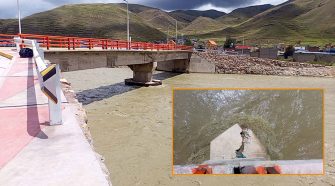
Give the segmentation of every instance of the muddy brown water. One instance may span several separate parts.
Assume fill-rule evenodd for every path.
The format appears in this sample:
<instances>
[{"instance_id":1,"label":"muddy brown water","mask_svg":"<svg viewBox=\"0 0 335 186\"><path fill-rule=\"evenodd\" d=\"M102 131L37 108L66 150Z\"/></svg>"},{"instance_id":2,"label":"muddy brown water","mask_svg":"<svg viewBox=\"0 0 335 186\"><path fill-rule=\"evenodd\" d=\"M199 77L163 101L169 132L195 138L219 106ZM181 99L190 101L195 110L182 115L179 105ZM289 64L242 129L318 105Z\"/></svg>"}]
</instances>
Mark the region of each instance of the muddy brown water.
<instances>
[{"instance_id":1,"label":"muddy brown water","mask_svg":"<svg viewBox=\"0 0 335 186\"><path fill-rule=\"evenodd\" d=\"M104 156L106 165L110 172L113 186L156 185L254 185L332 185L335 181L334 169L335 155L335 123L334 115L335 111L335 87L333 78L288 77L245 75L201 74L180 74L162 73L155 76L159 79L163 79L163 86L143 88L123 86L124 79L131 77L133 72L126 68L116 68L114 69L98 69L63 73L64 77L71 83L79 98L83 102L88 115L88 122L94 142L95 150ZM228 176L204 177L176 176L172 175L172 87L225 87L229 88L240 87L250 87L257 88L270 87L284 87L325 88L325 136L326 142L325 147L326 163L325 161L326 176L320 177L293 176L277 177L242 177Z\"/></svg>"},{"instance_id":2,"label":"muddy brown water","mask_svg":"<svg viewBox=\"0 0 335 186\"><path fill-rule=\"evenodd\" d=\"M208 90L177 90L174 94L174 163L178 165L193 164L200 164L210 158L210 142L234 124L239 124L252 130L260 140L264 146L271 160L299 160L322 159L322 91L318 90Z\"/></svg>"}]
</instances>

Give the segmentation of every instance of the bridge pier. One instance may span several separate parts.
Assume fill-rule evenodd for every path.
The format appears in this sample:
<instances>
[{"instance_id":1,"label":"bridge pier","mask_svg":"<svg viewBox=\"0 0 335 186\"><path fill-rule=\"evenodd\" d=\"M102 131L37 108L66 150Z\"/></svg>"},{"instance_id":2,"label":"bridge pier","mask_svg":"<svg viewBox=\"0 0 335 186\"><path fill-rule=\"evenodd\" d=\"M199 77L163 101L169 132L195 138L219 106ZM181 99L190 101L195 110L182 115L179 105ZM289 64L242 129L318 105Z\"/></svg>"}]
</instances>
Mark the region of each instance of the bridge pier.
<instances>
[{"instance_id":1,"label":"bridge pier","mask_svg":"<svg viewBox=\"0 0 335 186\"><path fill-rule=\"evenodd\" d=\"M153 73L157 66L157 62L150 62L152 63L138 64L132 65L128 65L128 66L133 72L133 78L127 79L125 80L125 84L127 85L131 85L150 86L155 86L160 85L163 83L159 80L154 80L153 77Z\"/></svg>"}]
</instances>

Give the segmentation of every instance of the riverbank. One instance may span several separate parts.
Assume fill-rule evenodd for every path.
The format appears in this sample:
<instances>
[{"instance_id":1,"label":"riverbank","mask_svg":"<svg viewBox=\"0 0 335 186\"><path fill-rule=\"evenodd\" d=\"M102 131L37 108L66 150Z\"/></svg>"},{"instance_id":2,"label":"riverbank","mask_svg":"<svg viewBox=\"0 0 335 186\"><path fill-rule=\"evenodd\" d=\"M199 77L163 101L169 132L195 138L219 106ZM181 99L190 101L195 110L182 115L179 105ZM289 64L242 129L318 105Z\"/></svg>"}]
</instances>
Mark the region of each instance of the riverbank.
<instances>
[{"instance_id":1,"label":"riverbank","mask_svg":"<svg viewBox=\"0 0 335 186\"><path fill-rule=\"evenodd\" d=\"M231 185L251 185L268 184L279 185L283 183L287 185L304 185L308 184L323 185L332 185L335 181L334 169L335 155L335 138L333 134L335 130L335 116L331 114L335 112L335 89L333 85L334 79L330 78L301 77L246 75L204 74L178 74L162 72L155 74L155 78L163 80L163 85L156 87L129 87L124 85L124 79L132 77L132 71L127 68L104 69L98 69L63 73L64 77L71 83L77 95L83 103L88 117L88 124L94 143L94 147L97 152L105 157L105 163L110 173L114 186L152 185L218 185L224 183ZM238 87L269 88L288 87L295 88L299 87L308 88L325 88L325 140L325 168L326 172L325 177L310 177L306 176L286 177L246 177L242 179L238 177L181 177L172 175L172 110L171 106L172 102L171 91L173 87L219 87L234 88Z\"/></svg>"}]
</instances>

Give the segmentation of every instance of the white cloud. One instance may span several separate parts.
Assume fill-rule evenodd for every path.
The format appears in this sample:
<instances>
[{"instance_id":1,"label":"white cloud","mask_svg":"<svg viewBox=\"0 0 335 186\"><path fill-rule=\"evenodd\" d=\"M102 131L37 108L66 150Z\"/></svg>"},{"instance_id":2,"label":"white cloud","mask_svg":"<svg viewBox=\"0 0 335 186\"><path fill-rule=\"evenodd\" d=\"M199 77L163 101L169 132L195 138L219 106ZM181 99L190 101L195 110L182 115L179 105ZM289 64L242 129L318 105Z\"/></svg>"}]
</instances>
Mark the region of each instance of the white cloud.
<instances>
[{"instance_id":1,"label":"white cloud","mask_svg":"<svg viewBox=\"0 0 335 186\"><path fill-rule=\"evenodd\" d=\"M216 7L211 4L206 4L208 5L204 5L196 9L197 10L208 10L213 9L223 12L228 13L232 11L234 9L232 8L226 8Z\"/></svg>"},{"instance_id":2,"label":"white cloud","mask_svg":"<svg viewBox=\"0 0 335 186\"><path fill-rule=\"evenodd\" d=\"M257 5L268 4L277 5L282 3L288 0L259 0L253 5Z\"/></svg>"},{"instance_id":3,"label":"white cloud","mask_svg":"<svg viewBox=\"0 0 335 186\"><path fill-rule=\"evenodd\" d=\"M213 6L212 4L208 4L204 5L196 9L197 10L206 10L213 9L227 13L229 13L235 9L244 7L246 6L240 6L232 8L226 8ZM280 4L288 0L259 0L249 6L258 5L269 4L276 5Z\"/></svg>"}]
</instances>

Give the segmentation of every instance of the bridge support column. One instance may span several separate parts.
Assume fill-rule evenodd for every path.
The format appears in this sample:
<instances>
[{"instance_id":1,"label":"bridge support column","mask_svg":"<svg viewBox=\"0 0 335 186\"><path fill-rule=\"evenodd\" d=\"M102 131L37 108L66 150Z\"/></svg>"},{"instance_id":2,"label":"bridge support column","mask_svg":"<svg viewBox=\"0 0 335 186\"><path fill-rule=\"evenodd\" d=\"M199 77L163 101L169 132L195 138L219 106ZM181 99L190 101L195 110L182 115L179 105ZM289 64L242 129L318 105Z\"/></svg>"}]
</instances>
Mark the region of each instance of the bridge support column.
<instances>
[{"instance_id":1,"label":"bridge support column","mask_svg":"<svg viewBox=\"0 0 335 186\"><path fill-rule=\"evenodd\" d=\"M126 85L131 85L150 86L155 86L160 85L163 83L159 80L154 80L153 77L153 73L157 66L157 62L151 62L153 63L140 64L132 65L128 65L131 69L133 72L133 78L129 79L126 79L125 82Z\"/></svg>"}]
</instances>

